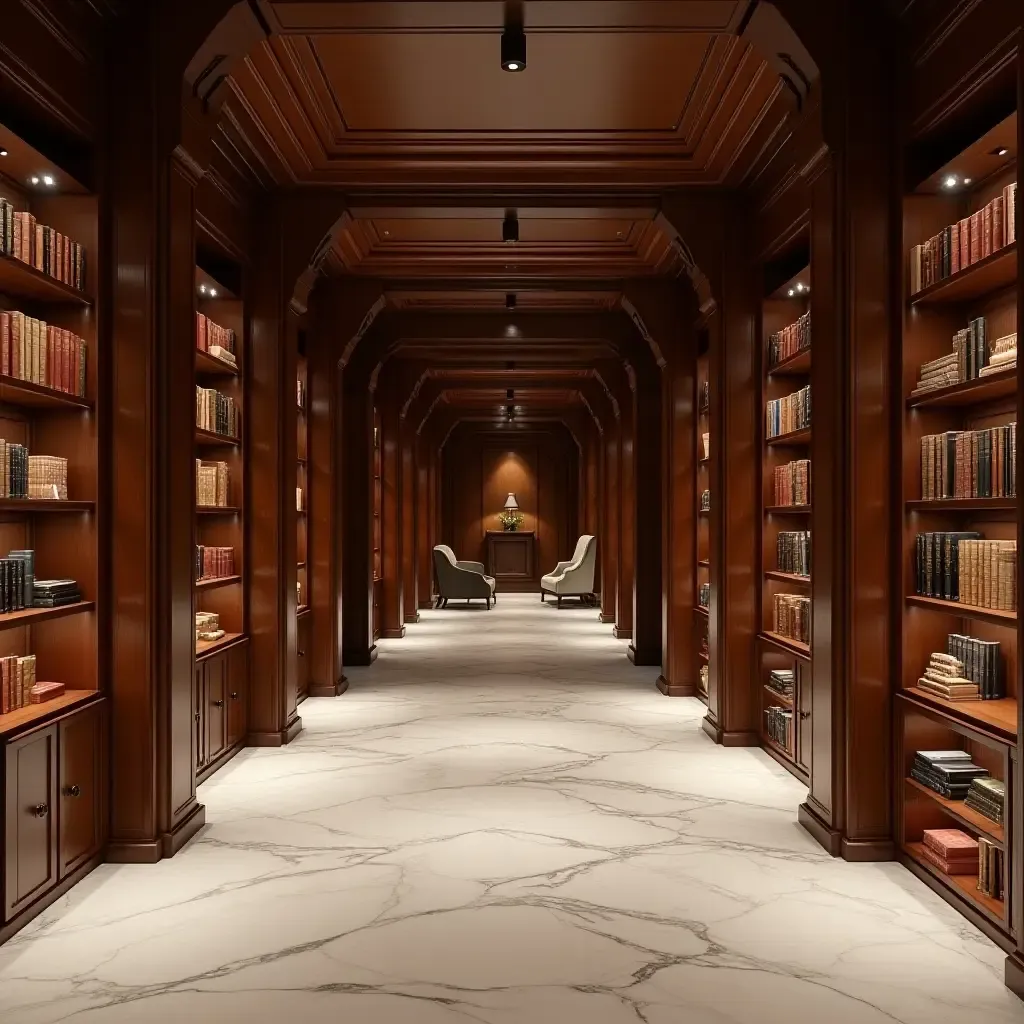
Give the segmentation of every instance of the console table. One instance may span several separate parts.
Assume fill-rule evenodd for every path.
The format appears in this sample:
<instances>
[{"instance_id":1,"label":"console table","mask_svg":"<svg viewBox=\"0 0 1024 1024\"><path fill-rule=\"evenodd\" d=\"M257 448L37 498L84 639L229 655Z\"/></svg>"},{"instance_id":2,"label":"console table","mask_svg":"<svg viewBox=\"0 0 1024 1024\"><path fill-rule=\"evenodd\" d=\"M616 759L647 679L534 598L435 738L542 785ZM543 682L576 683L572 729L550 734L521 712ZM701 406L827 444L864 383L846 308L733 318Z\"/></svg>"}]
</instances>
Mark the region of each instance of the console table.
<instances>
[{"instance_id":1,"label":"console table","mask_svg":"<svg viewBox=\"0 0 1024 1024\"><path fill-rule=\"evenodd\" d=\"M539 582L535 574L535 551L536 537L533 531L486 531L486 573L496 579L496 590L501 592L538 590Z\"/></svg>"}]
</instances>

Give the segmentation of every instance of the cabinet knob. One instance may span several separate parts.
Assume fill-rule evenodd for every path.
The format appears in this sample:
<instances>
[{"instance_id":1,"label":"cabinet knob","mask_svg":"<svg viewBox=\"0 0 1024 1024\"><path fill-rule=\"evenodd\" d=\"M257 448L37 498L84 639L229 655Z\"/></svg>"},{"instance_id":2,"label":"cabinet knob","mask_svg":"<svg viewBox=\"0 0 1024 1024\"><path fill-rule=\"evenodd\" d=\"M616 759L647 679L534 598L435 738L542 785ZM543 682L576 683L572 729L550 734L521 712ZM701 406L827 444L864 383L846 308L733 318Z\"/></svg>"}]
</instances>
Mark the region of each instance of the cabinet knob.
<instances>
[{"instance_id":1,"label":"cabinet knob","mask_svg":"<svg viewBox=\"0 0 1024 1024\"><path fill-rule=\"evenodd\" d=\"M194 716L196 722L199 722L201 718L200 712L196 712Z\"/></svg>"},{"instance_id":2,"label":"cabinet knob","mask_svg":"<svg viewBox=\"0 0 1024 1024\"><path fill-rule=\"evenodd\" d=\"M41 803L36 805L31 809L35 817L40 818L46 817L49 811L48 803Z\"/></svg>"},{"instance_id":3,"label":"cabinet knob","mask_svg":"<svg viewBox=\"0 0 1024 1024\"><path fill-rule=\"evenodd\" d=\"M64 792L67 797L77 798L81 796L81 788L76 784L64 788Z\"/></svg>"},{"instance_id":4,"label":"cabinet knob","mask_svg":"<svg viewBox=\"0 0 1024 1024\"><path fill-rule=\"evenodd\" d=\"M232 700L238 700L240 695L237 691L233 691L235 692L231 692L230 696Z\"/></svg>"},{"instance_id":5,"label":"cabinet knob","mask_svg":"<svg viewBox=\"0 0 1024 1024\"><path fill-rule=\"evenodd\" d=\"M799 716L803 721L811 716L811 712L807 711L799 711Z\"/></svg>"},{"instance_id":6,"label":"cabinet knob","mask_svg":"<svg viewBox=\"0 0 1024 1024\"><path fill-rule=\"evenodd\" d=\"M212 702L213 706L218 707L223 707L224 705L224 701L222 700L216 700Z\"/></svg>"},{"instance_id":7,"label":"cabinet knob","mask_svg":"<svg viewBox=\"0 0 1024 1024\"><path fill-rule=\"evenodd\" d=\"M305 651L301 649L297 651L299 657L304 657L305 655Z\"/></svg>"}]
</instances>

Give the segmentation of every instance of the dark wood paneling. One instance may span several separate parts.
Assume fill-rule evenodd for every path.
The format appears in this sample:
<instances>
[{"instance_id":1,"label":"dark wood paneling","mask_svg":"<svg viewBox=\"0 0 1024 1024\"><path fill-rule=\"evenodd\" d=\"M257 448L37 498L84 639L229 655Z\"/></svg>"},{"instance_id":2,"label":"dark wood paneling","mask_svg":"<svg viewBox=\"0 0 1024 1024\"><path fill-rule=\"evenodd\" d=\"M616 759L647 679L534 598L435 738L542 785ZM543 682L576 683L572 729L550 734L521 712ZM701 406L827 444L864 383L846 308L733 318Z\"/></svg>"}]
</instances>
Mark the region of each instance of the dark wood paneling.
<instances>
[{"instance_id":1,"label":"dark wood paneling","mask_svg":"<svg viewBox=\"0 0 1024 1024\"><path fill-rule=\"evenodd\" d=\"M107 796L106 749L103 705L95 704L59 721L59 875L62 880L86 863L100 851L104 841Z\"/></svg>"}]
</instances>

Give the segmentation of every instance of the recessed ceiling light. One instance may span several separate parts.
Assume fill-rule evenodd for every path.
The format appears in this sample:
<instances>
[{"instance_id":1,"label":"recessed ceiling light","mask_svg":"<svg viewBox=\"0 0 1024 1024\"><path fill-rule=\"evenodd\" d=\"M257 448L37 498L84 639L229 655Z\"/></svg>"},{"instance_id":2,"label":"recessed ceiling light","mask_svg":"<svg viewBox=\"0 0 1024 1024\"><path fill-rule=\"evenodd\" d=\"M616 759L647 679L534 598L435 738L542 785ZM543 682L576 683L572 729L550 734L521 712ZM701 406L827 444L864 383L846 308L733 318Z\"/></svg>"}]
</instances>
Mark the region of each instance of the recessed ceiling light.
<instances>
[{"instance_id":1,"label":"recessed ceiling light","mask_svg":"<svg viewBox=\"0 0 1024 1024\"><path fill-rule=\"evenodd\" d=\"M50 187L54 186L56 182L53 176L48 174L44 174L42 180L44 185Z\"/></svg>"},{"instance_id":2,"label":"recessed ceiling light","mask_svg":"<svg viewBox=\"0 0 1024 1024\"><path fill-rule=\"evenodd\" d=\"M0 147L0 157L6 157L8 156L8 152L6 148L4 148Z\"/></svg>"},{"instance_id":3,"label":"recessed ceiling light","mask_svg":"<svg viewBox=\"0 0 1024 1024\"><path fill-rule=\"evenodd\" d=\"M503 221L502 232L502 238L505 243L517 243L519 240L519 222L515 210L507 210Z\"/></svg>"},{"instance_id":4,"label":"recessed ceiling light","mask_svg":"<svg viewBox=\"0 0 1024 1024\"><path fill-rule=\"evenodd\" d=\"M788 292L788 296L792 298L795 294L795 289L789 289Z\"/></svg>"},{"instance_id":5,"label":"recessed ceiling light","mask_svg":"<svg viewBox=\"0 0 1024 1024\"><path fill-rule=\"evenodd\" d=\"M971 184L972 180L970 177L966 177L963 182L966 186L967 185Z\"/></svg>"},{"instance_id":6,"label":"recessed ceiling light","mask_svg":"<svg viewBox=\"0 0 1024 1024\"><path fill-rule=\"evenodd\" d=\"M209 291L210 296L214 298L216 297L217 293L216 289L211 287Z\"/></svg>"},{"instance_id":7,"label":"recessed ceiling light","mask_svg":"<svg viewBox=\"0 0 1024 1024\"><path fill-rule=\"evenodd\" d=\"M993 151L993 155L1000 157L1004 157L1008 155L1009 151L1007 147L999 147Z\"/></svg>"},{"instance_id":8,"label":"recessed ceiling light","mask_svg":"<svg viewBox=\"0 0 1024 1024\"><path fill-rule=\"evenodd\" d=\"M33 185L38 185L40 181L39 176L32 176L30 179L30 183Z\"/></svg>"},{"instance_id":9,"label":"recessed ceiling light","mask_svg":"<svg viewBox=\"0 0 1024 1024\"><path fill-rule=\"evenodd\" d=\"M505 299L505 305L506 309L512 310L516 308L517 296L513 293L507 293Z\"/></svg>"},{"instance_id":10,"label":"recessed ceiling light","mask_svg":"<svg viewBox=\"0 0 1024 1024\"><path fill-rule=\"evenodd\" d=\"M948 189L955 188L959 182L958 176L950 174L943 180L943 186Z\"/></svg>"},{"instance_id":11,"label":"recessed ceiling light","mask_svg":"<svg viewBox=\"0 0 1024 1024\"><path fill-rule=\"evenodd\" d=\"M205 294L207 291L207 287L204 282L203 284L200 284L199 289L200 293Z\"/></svg>"},{"instance_id":12,"label":"recessed ceiling light","mask_svg":"<svg viewBox=\"0 0 1024 1024\"><path fill-rule=\"evenodd\" d=\"M526 68L526 39L523 22L522 2L505 4L505 20L500 42L500 53L501 67L505 70L511 72L519 72Z\"/></svg>"}]
</instances>

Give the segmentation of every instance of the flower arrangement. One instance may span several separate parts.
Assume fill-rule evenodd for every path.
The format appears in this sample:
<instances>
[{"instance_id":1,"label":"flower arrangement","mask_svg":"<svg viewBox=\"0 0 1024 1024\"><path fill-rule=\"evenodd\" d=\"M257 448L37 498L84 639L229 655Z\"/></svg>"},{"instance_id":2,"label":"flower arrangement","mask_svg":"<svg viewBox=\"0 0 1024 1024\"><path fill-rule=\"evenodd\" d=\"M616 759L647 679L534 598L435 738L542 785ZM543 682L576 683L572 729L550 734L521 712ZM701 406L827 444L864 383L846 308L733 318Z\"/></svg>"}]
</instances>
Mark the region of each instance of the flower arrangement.
<instances>
[{"instance_id":1,"label":"flower arrangement","mask_svg":"<svg viewBox=\"0 0 1024 1024\"><path fill-rule=\"evenodd\" d=\"M524 520L523 514L517 510L513 509L505 509L499 515L499 519L502 524L505 531L510 532L517 531Z\"/></svg>"}]
</instances>

